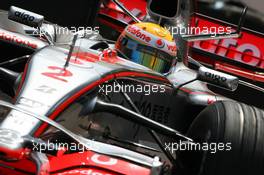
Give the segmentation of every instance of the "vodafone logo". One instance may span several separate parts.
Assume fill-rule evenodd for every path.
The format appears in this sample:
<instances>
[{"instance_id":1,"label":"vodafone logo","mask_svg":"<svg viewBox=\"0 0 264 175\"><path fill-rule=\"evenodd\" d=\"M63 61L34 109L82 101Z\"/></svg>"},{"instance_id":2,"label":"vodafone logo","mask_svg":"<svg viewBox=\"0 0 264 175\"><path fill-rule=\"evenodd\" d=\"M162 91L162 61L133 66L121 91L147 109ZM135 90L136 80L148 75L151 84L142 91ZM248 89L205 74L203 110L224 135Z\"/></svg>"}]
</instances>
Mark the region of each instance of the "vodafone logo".
<instances>
[{"instance_id":1,"label":"vodafone logo","mask_svg":"<svg viewBox=\"0 0 264 175\"><path fill-rule=\"evenodd\" d=\"M149 35L145 32L139 28L135 26L128 26L126 30L127 33L132 35L137 38L145 42L149 45L153 47L155 47L164 51L170 54L176 55L177 50L176 46L174 42L170 42L162 38L156 37L158 36L152 36L150 33ZM161 33L160 36L163 36L164 33L159 31Z\"/></svg>"},{"instance_id":2,"label":"vodafone logo","mask_svg":"<svg viewBox=\"0 0 264 175\"><path fill-rule=\"evenodd\" d=\"M0 41L1 39L6 41L9 42L19 45L25 46L30 48L35 49L37 48L37 45L21 38L14 35L2 32L0 32Z\"/></svg>"},{"instance_id":3,"label":"vodafone logo","mask_svg":"<svg viewBox=\"0 0 264 175\"><path fill-rule=\"evenodd\" d=\"M155 44L158 48L163 48L165 44L162 39L158 39Z\"/></svg>"},{"instance_id":4,"label":"vodafone logo","mask_svg":"<svg viewBox=\"0 0 264 175\"><path fill-rule=\"evenodd\" d=\"M118 161L117 159L109 158L108 160L104 160L103 162L103 160L99 160L101 156L102 158L103 156L98 154L94 154L91 158L92 161L98 164L105 165L110 165L108 166L116 165Z\"/></svg>"},{"instance_id":5,"label":"vodafone logo","mask_svg":"<svg viewBox=\"0 0 264 175\"><path fill-rule=\"evenodd\" d=\"M94 169L74 169L76 170L71 170L60 173L57 175L112 175L112 173L110 174L99 169L98 170ZM95 154L91 156L91 161L99 165L113 166L117 164L119 160L112 158L97 154ZM89 157L86 158L89 159Z\"/></svg>"},{"instance_id":6,"label":"vodafone logo","mask_svg":"<svg viewBox=\"0 0 264 175\"><path fill-rule=\"evenodd\" d=\"M95 170L91 170L92 169L88 170L72 170L57 174L60 175L111 175L111 174L100 172Z\"/></svg>"},{"instance_id":7,"label":"vodafone logo","mask_svg":"<svg viewBox=\"0 0 264 175\"><path fill-rule=\"evenodd\" d=\"M128 32L134 36L148 43L149 42L151 41L151 37L146 35L147 34L142 33L141 29L136 28L131 26L130 25L127 29L127 33Z\"/></svg>"},{"instance_id":8,"label":"vodafone logo","mask_svg":"<svg viewBox=\"0 0 264 175\"><path fill-rule=\"evenodd\" d=\"M171 45L167 44L167 49L172 52L176 52L177 50L177 49L176 45Z\"/></svg>"}]
</instances>

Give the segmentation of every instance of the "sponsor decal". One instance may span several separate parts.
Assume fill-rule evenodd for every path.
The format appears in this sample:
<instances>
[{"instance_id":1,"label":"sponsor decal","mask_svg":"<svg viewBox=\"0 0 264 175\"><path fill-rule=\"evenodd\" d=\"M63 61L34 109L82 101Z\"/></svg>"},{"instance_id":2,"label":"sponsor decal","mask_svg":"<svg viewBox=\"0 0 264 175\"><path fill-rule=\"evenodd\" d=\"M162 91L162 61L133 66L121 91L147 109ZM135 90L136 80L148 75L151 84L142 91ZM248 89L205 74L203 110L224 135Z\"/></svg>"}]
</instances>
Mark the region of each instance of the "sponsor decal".
<instances>
[{"instance_id":1,"label":"sponsor decal","mask_svg":"<svg viewBox=\"0 0 264 175\"><path fill-rule=\"evenodd\" d=\"M207 51L211 53L217 54L217 55L229 58L246 64L254 66L258 66L262 60L261 59L261 52L259 48L257 46L250 43L244 43L238 44L238 40L236 39L225 39L223 40L217 40L212 43L205 42L199 41L194 43L193 47ZM260 68L264 68L264 64L263 63L260 67ZM235 50L231 49L235 48ZM232 55L230 53L231 51ZM207 45L206 47L204 46Z\"/></svg>"},{"instance_id":2,"label":"sponsor decal","mask_svg":"<svg viewBox=\"0 0 264 175\"><path fill-rule=\"evenodd\" d=\"M216 75L214 74L209 72L205 72L205 76L209 79L211 79L215 82L219 83L221 82L225 82L228 80L224 77L220 77L222 76Z\"/></svg>"},{"instance_id":3,"label":"sponsor decal","mask_svg":"<svg viewBox=\"0 0 264 175\"><path fill-rule=\"evenodd\" d=\"M28 25L32 27L40 27L42 24L44 20L44 18L43 16L26 10L13 6L11 6L9 11L8 14L8 19L10 19L23 24Z\"/></svg>"},{"instance_id":4,"label":"sponsor decal","mask_svg":"<svg viewBox=\"0 0 264 175\"><path fill-rule=\"evenodd\" d=\"M93 54L88 52L77 52L72 54L72 59L69 61L74 64L81 65L85 64L86 62L90 62L94 63L102 61L105 62L112 64L114 64L118 63L122 61L117 55L116 51L111 49L105 49L98 55ZM67 58L64 59L67 60Z\"/></svg>"},{"instance_id":5,"label":"sponsor decal","mask_svg":"<svg viewBox=\"0 0 264 175\"><path fill-rule=\"evenodd\" d=\"M217 40L203 41L197 41L192 44L192 47L211 53L216 54L220 56L243 63L248 65L255 66L260 68L264 68L264 58L262 52L263 54L264 49L263 40L264 36L259 34L252 33L248 31L242 31L242 33L241 37L237 38L233 38ZM209 26L207 27L212 27L212 26L220 28L223 24L219 23L216 21L211 21L198 17L197 20L198 27Z\"/></svg>"},{"instance_id":6,"label":"sponsor decal","mask_svg":"<svg viewBox=\"0 0 264 175\"><path fill-rule=\"evenodd\" d=\"M128 32L134 36L148 43L151 41L151 37L145 34L141 31L141 29L131 26L130 25L127 29Z\"/></svg>"},{"instance_id":7,"label":"sponsor decal","mask_svg":"<svg viewBox=\"0 0 264 175\"><path fill-rule=\"evenodd\" d=\"M151 36L148 35L142 32L142 30L134 26L130 26L126 29L128 33L133 35L135 37L145 42L154 47L156 47L163 50L164 51L169 53L170 54L176 54L177 49L175 43L167 41L163 39L152 40Z\"/></svg>"},{"instance_id":8,"label":"sponsor decal","mask_svg":"<svg viewBox=\"0 0 264 175\"><path fill-rule=\"evenodd\" d=\"M87 157L87 159L92 161L93 162L98 165L110 166L114 166L118 164L118 160L107 156L96 154L95 154L90 157ZM108 173L102 170L90 169L77 169L68 171L65 172L57 174L60 175L74 174L78 175L76 174L81 175L81 174L86 175L112 175L112 173Z\"/></svg>"},{"instance_id":9,"label":"sponsor decal","mask_svg":"<svg viewBox=\"0 0 264 175\"><path fill-rule=\"evenodd\" d=\"M175 53L176 53L177 49L176 45L174 44L171 45L167 44L166 43L168 51Z\"/></svg>"},{"instance_id":10,"label":"sponsor decal","mask_svg":"<svg viewBox=\"0 0 264 175\"><path fill-rule=\"evenodd\" d=\"M48 94L52 94L57 91L56 89L45 85L42 85L40 86L36 89L34 89L40 92Z\"/></svg>"},{"instance_id":11,"label":"sponsor decal","mask_svg":"<svg viewBox=\"0 0 264 175\"><path fill-rule=\"evenodd\" d=\"M111 174L102 172L98 170L95 170L90 169L86 170L72 170L57 174L60 175L113 175Z\"/></svg>"},{"instance_id":12,"label":"sponsor decal","mask_svg":"<svg viewBox=\"0 0 264 175\"><path fill-rule=\"evenodd\" d=\"M33 22L35 19L35 17L23 12L15 11L14 15L19 18L21 18L22 21L28 21Z\"/></svg>"},{"instance_id":13,"label":"sponsor decal","mask_svg":"<svg viewBox=\"0 0 264 175\"><path fill-rule=\"evenodd\" d=\"M49 66L48 69L54 72L46 72L42 73L42 75L64 82L68 82L65 78L73 76L73 74L68 70L67 70L64 68L59 67L55 66Z\"/></svg>"},{"instance_id":14,"label":"sponsor decal","mask_svg":"<svg viewBox=\"0 0 264 175\"><path fill-rule=\"evenodd\" d=\"M165 44L162 39L158 39L155 44L157 44L155 45L159 48L163 48Z\"/></svg>"},{"instance_id":15,"label":"sponsor decal","mask_svg":"<svg viewBox=\"0 0 264 175\"><path fill-rule=\"evenodd\" d=\"M18 104L32 108L38 108L46 106L45 104L44 106L44 104L34 100L23 97L22 97L18 100Z\"/></svg>"},{"instance_id":16,"label":"sponsor decal","mask_svg":"<svg viewBox=\"0 0 264 175\"><path fill-rule=\"evenodd\" d=\"M107 157L102 155L96 154L94 154L91 158L92 161L97 164L104 165L112 166L117 164L118 160L116 159Z\"/></svg>"},{"instance_id":17,"label":"sponsor decal","mask_svg":"<svg viewBox=\"0 0 264 175\"><path fill-rule=\"evenodd\" d=\"M3 32L0 32L0 39L1 39L8 42L13 43L17 45L25 46L30 48L35 49L37 48L37 45L33 43L31 43L31 42L21 38L14 35Z\"/></svg>"},{"instance_id":18,"label":"sponsor decal","mask_svg":"<svg viewBox=\"0 0 264 175\"><path fill-rule=\"evenodd\" d=\"M212 104L217 100L213 99L208 98L207 100L207 104Z\"/></svg>"}]
</instances>

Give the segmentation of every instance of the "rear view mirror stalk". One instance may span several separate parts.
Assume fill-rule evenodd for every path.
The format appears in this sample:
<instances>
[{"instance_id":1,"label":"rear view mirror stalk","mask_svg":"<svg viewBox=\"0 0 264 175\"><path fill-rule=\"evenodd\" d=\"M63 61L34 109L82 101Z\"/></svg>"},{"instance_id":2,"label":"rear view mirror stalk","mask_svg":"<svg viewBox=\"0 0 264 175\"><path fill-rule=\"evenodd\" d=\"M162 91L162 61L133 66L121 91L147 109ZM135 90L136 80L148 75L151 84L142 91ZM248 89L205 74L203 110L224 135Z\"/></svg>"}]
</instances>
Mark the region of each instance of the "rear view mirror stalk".
<instances>
[{"instance_id":1,"label":"rear view mirror stalk","mask_svg":"<svg viewBox=\"0 0 264 175\"><path fill-rule=\"evenodd\" d=\"M12 20L19 23L32 27L38 30L39 33L44 35L50 45L53 45L53 42L49 34L45 31L41 30L41 27L44 21L44 16L28 11L14 6L11 6L8 13L8 19Z\"/></svg>"},{"instance_id":2,"label":"rear view mirror stalk","mask_svg":"<svg viewBox=\"0 0 264 175\"><path fill-rule=\"evenodd\" d=\"M198 71L198 75L197 79L211 84L231 91L235 91L237 88L239 83L239 79L237 77L221 72L207 68L203 66L201 66Z\"/></svg>"},{"instance_id":3,"label":"rear view mirror stalk","mask_svg":"<svg viewBox=\"0 0 264 175\"><path fill-rule=\"evenodd\" d=\"M44 20L44 18L43 16L26 10L13 6L11 6L9 11L8 13L8 17L9 19L20 23L31 27L37 28L41 27Z\"/></svg>"},{"instance_id":4,"label":"rear view mirror stalk","mask_svg":"<svg viewBox=\"0 0 264 175\"><path fill-rule=\"evenodd\" d=\"M237 77L215 70L208 68L204 66L200 63L192 58L193 57L188 57L188 61L192 64L195 70L197 70L198 73L196 79L192 80L189 82L187 82L179 86L181 87L184 85L188 84L196 80L200 80L201 81L206 82L219 87L225 89L232 91L235 91L237 88L239 84L239 80Z\"/></svg>"}]
</instances>

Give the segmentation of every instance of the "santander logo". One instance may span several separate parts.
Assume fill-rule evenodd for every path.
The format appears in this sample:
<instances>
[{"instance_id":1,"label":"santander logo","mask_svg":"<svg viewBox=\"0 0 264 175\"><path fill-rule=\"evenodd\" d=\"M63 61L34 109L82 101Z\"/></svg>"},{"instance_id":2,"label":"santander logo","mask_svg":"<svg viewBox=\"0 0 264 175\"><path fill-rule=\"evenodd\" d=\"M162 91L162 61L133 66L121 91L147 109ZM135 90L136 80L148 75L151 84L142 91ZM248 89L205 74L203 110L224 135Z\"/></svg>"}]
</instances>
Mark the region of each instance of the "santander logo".
<instances>
[{"instance_id":1,"label":"santander logo","mask_svg":"<svg viewBox=\"0 0 264 175\"><path fill-rule=\"evenodd\" d=\"M142 33L140 29L130 26L127 28L127 31L138 38L139 38L144 41L146 42L150 42L151 41L151 37L146 35L147 34Z\"/></svg>"}]
</instances>

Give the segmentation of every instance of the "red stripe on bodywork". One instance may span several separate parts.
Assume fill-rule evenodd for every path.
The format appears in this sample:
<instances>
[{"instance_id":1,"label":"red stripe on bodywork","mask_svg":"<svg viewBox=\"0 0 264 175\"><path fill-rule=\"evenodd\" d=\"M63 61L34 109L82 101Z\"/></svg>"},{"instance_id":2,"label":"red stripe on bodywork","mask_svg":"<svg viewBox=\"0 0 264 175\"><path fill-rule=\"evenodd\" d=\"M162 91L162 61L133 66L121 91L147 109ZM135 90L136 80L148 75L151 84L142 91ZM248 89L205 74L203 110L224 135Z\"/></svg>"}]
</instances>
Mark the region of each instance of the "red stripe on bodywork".
<instances>
[{"instance_id":1,"label":"red stripe on bodywork","mask_svg":"<svg viewBox=\"0 0 264 175\"><path fill-rule=\"evenodd\" d=\"M204 91L199 91L193 90L186 88L180 88L181 91L182 89L182 91L192 95L213 95L208 92Z\"/></svg>"},{"instance_id":2,"label":"red stripe on bodywork","mask_svg":"<svg viewBox=\"0 0 264 175\"><path fill-rule=\"evenodd\" d=\"M82 95L92 89L107 81L112 80L115 78L122 77L138 77L149 78L161 81L168 83L169 81L165 78L153 75L145 74L147 73L131 72L121 72L117 73L108 75L103 78L96 81L95 81L82 89L70 97L58 106L54 111L49 117L49 118L53 120L54 119L65 109L75 100ZM37 137L43 132L48 125L47 123L43 123L38 129L35 133L34 135Z\"/></svg>"},{"instance_id":3,"label":"red stripe on bodywork","mask_svg":"<svg viewBox=\"0 0 264 175\"><path fill-rule=\"evenodd\" d=\"M215 64L215 68L216 70L220 70L226 72L243 77L247 78L253 81L264 82L264 75L262 73L258 74L258 73L253 71L249 71L249 70L234 66L223 63L217 62Z\"/></svg>"}]
</instances>

